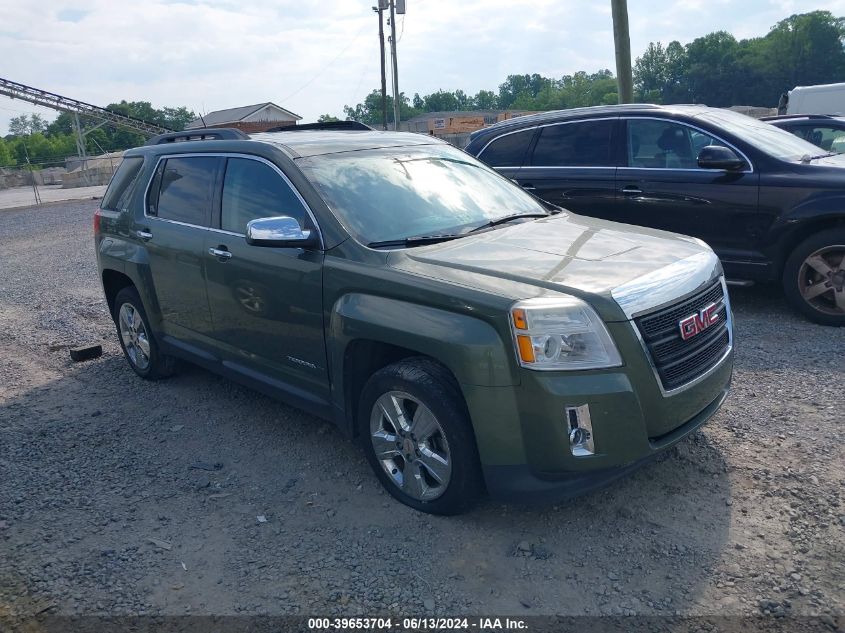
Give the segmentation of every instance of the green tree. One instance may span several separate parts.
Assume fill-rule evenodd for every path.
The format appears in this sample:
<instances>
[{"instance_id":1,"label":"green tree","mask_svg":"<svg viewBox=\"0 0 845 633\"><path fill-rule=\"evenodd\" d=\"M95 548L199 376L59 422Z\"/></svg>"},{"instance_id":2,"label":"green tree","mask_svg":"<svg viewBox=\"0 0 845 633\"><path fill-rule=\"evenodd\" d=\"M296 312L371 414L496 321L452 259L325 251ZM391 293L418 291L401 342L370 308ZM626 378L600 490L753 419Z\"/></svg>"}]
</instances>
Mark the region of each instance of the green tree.
<instances>
[{"instance_id":1,"label":"green tree","mask_svg":"<svg viewBox=\"0 0 845 633\"><path fill-rule=\"evenodd\" d=\"M474 109L485 110L494 110L499 108L499 103L497 94L495 92L487 90L480 90L472 99Z\"/></svg>"},{"instance_id":2,"label":"green tree","mask_svg":"<svg viewBox=\"0 0 845 633\"><path fill-rule=\"evenodd\" d=\"M636 58L633 70L634 87L639 100L646 101L645 95L658 94L658 99L668 81L669 62L666 51L660 42L651 42L642 56Z\"/></svg>"},{"instance_id":3,"label":"green tree","mask_svg":"<svg viewBox=\"0 0 845 633\"><path fill-rule=\"evenodd\" d=\"M719 107L734 105L734 96L736 84L738 79L737 56L739 45L734 36L725 31L719 31L694 39L686 48L688 68L687 73L687 80L692 98L699 103Z\"/></svg>"},{"instance_id":4,"label":"green tree","mask_svg":"<svg viewBox=\"0 0 845 633\"><path fill-rule=\"evenodd\" d=\"M810 85L840 81L845 77L845 51L842 46L845 35L845 19L835 17L828 11L814 11L809 13L791 16L777 23L764 38L757 55L761 68L769 79L767 88L775 102L780 93L800 85Z\"/></svg>"},{"instance_id":5,"label":"green tree","mask_svg":"<svg viewBox=\"0 0 845 633\"><path fill-rule=\"evenodd\" d=\"M382 111L381 90L375 89L366 96L364 102L352 107L345 104L344 111L347 120L355 120L370 125L379 125L382 121ZM420 113L420 110L411 107L409 99L404 93L400 93L400 116L403 121L413 117ZM393 115L393 99L391 95L387 95L387 102L388 122L392 121Z\"/></svg>"},{"instance_id":6,"label":"green tree","mask_svg":"<svg viewBox=\"0 0 845 633\"><path fill-rule=\"evenodd\" d=\"M0 167L7 167L15 165L16 163L10 142L0 138Z\"/></svg>"},{"instance_id":7,"label":"green tree","mask_svg":"<svg viewBox=\"0 0 845 633\"><path fill-rule=\"evenodd\" d=\"M318 117L317 122L321 123L326 122L338 122L340 119L332 115L328 114L323 114Z\"/></svg>"},{"instance_id":8,"label":"green tree","mask_svg":"<svg viewBox=\"0 0 845 633\"><path fill-rule=\"evenodd\" d=\"M438 90L437 92L427 95L423 99L423 110L427 112L448 111L454 111L462 109L460 102L453 93L442 90ZM460 91L462 95L464 92Z\"/></svg>"},{"instance_id":9,"label":"green tree","mask_svg":"<svg viewBox=\"0 0 845 633\"><path fill-rule=\"evenodd\" d=\"M44 132L47 127L47 123L43 116L37 113L33 113L29 115L23 114L12 118L9 123L9 132L14 136L24 136Z\"/></svg>"}]
</instances>

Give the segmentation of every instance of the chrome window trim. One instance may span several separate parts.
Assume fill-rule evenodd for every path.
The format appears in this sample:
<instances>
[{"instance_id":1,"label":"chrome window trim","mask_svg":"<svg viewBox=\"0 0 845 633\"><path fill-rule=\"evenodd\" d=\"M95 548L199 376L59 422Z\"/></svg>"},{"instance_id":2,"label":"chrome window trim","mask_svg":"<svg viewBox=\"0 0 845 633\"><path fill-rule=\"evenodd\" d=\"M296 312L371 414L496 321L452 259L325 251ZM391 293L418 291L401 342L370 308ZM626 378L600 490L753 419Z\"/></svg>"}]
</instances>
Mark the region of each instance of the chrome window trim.
<instances>
[{"instance_id":1,"label":"chrome window trim","mask_svg":"<svg viewBox=\"0 0 845 633\"><path fill-rule=\"evenodd\" d=\"M545 123L535 125L504 133L491 139L479 152L476 157L481 161L482 155L489 145L503 137L517 133L529 131L535 131L542 128L580 123L602 121L615 121L621 118L618 114L614 116L605 116ZM614 165L594 165L572 166L559 166L523 165L522 168L554 169L565 168L594 168L610 169L617 167ZM508 167L511 169L517 169L517 167ZM492 168L497 169L497 167Z\"/></svg>"},{"instance_id":2,"label":"chrome window trim","mask_svg":"<svg viewBox=\"0 0 845 633\"><path fill-rule=\"evenodd\" d=\"M476 157L481 160L483 154L490 144L506 136L517 133L557 125L564 125L581 122L611 120L622 120L626 122L633 120L653 120L674 123L688 127L719 141L736 152L748 165L749 169L732 173L755 173L754 166L748 156L733 144L726 141L716 134L692 124L665 117L649 116L616 115L612 116L578 119L548 123L522 128L496 136L485 144ZM674 171L693 172L717 172L722 170L707 168L671 168L616 166L545 166L524 165L520 166L493 166L494 169L603 169L614 168L622 170ZM624 142L627 150L628 140L626 135Z\"/></svg>"},{"instance_id":3,"label":"chrome window trim","mask_svg":"<svg viewBox=\"0 0 845 633\"><path fill-rule=\"evenodd\" d=\"M594 169L615 170L620 168L616 166L597 166L593 165L587 166L588 165L580 166L553 166L525 165L521 167L508 167L504 166L500 167L493 167L493 169L526 169L547 170L556 169L554 170L565 169Z\"/></svg>"},{"instance_id":4,"label":"chrome window trim","mask_svg":"<svg viewBox=\"0 0 845 633\"><path fill-rule=\"evenodd\" d=\"M168 219L148 214L148 198L153 180L160 164L164 160L171 158L205 157L210 156L228 158L241 158L266 164L280 176L287 185L291 189L306 211L312 222L319 237L321 250L325 249L324 241L320 227L312 210L303 197L287 176L282 172L280 168L270 161L262 157L248 154L229 152L184 152L186 153L163 154L159 156L153 169L152 174L148 180L144 194L144 218L151 219L163 222L168 222L183 226L202 229L207 231L245 238L245 234L233 232L208 226L202 226Z\"/></svg>"},{"instance_id":5,"label":"chrome window trim","mask_svg":"<svg viewBox=\"0 0 845 633\"><path fill-rule=\"evenodd\" d=\"M719 136L709 131L689 123L665 117L649 116L637 116L623 115L620 118L627 122L638 120L652 120L673 123L690 128L719 141L742 157L749 167L748 170L737 171L732 173L740 173L749 174L755 171L752 162L747 155L734 145L726 141ZM726 170L708 168L680 168L640 167L620 166L619 169L634 170L678 171L697 172L722 172ZM626 153L627 158L628 140L627 132L625 137Z\"/></svg>"},{"instance_id":6,"label":"chrome window trim","mask_svg":"<svg viewBox=\"0 0 845 633\"><path fill-rule=\"evenodd\" d=\"M612 290L610 294L624 312L649 364L661 394L665 397L670 397L693 387L705 380L720 368L733 351L734 344L732 312L725 277L718 259L712 251L701 252L635 279ZM726 321L729 340L725 352L714 365L701 375L684 384L669 390L665 389L654 361L634 319L642 314L680 300L704 289L716 279L721 283L726 311Z\"/></svg>"}]
</instances>

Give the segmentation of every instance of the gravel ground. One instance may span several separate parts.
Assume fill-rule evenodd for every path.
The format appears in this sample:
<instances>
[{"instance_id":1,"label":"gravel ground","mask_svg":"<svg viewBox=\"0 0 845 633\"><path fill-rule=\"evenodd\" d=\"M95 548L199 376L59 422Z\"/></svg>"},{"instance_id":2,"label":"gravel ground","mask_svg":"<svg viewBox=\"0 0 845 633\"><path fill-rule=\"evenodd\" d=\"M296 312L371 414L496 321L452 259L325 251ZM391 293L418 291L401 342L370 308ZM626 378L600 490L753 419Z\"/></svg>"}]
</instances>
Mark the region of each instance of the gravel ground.
<instances>
[{"instance_id":1,"label":"gravel ground","mask_svg":"<svg viewBox=\"0 0 845 633\"><path fill-rule=\"evenodd\" d=\"M551 614L820 615L832 628L845 610L845 452L842 441L845 330L815 326L790 313L777 293L764 289L733 290L738 354L733 394L715 419L661 460L609 488L562 505L533 507L505 506L487 501L465 516L446 518L421 515L391 500L379 486L358 449L327 424L190 365L171 380L149 384L136 377L121 356L97 279L90 227L94 201L0 212L0 566L0 616L41 612L57 614ZM74 365L61 345L93 341L105 344L102 358Z\"/></svg>"}]
</instances>

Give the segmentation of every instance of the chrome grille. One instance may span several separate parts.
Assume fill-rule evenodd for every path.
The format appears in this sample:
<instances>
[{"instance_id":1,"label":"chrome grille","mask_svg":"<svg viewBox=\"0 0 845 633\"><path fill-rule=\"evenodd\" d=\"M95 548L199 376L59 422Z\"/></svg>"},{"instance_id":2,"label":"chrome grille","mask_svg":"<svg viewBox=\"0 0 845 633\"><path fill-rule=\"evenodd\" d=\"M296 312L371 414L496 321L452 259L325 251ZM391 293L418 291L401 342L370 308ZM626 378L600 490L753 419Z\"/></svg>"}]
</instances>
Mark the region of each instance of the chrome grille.
<instances>
[{"instance_id":1,"label":"chrome grille","mask_svg":"<svg viewBox=\"0 0 845 633\"><path fill-rule=\"evenodd\" d=\"M728 308L721 281L703 291L674 305L635 318L635 323L644 341L665 390L676 389L704 374L724 356L730 344ZM683 319L699 312L713 303L719 305L718 318L711 326L686 341L681 338L679 323Z\"/></svg>"}]
</instances>

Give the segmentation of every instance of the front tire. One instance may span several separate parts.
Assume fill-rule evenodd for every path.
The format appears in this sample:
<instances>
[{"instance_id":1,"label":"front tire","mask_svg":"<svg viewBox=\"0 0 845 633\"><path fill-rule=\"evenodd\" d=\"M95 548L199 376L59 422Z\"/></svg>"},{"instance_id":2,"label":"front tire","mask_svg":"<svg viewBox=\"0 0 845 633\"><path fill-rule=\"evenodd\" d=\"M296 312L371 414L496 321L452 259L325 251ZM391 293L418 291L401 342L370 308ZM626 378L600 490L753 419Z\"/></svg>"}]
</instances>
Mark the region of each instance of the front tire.
<instances>
[{"instance_id":1,"label":"front tire","mask_svg":"<svg viewBox=\"0 0 845 633\"><path fill-rule=\"evenodd\" d=\"M113 317L117 328L120 344L126 358L133 370L143 379L154 380L164 378L173 374L175 370L175 358L162 354L150 327L148 318L137 290L130 286L120 290L115 297Z\"/></svg>"},{"instance_id":2,"label":"front tire","mask_svg":"<svg viewBox=\"0 0 845 633\"><path fill-rule=\"evenodd\" d=\"M427 358L410 358L385 367L374 374L367 382L362 392L358 414L359 434L365 453L377 477L391 495L406 505L423 512L442 515L453 515L468 509L481 493L483 487L476 445L466 406L456 381L444 367Z\"/></svg>"},{"instance_id":3,"label":"front tire","mask_svg":"<svg viewBox=\"0 0 845 633\"><path fill-rule=\"evenodd\" d=\"M838 326L845 326L845 229L835 229L816 234L806 239L797 246L786 261L783 274L783 283L785 295L792 307L812 321L823 325Z\"/></svg>"}]
</instances>

